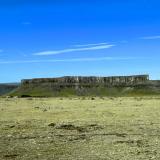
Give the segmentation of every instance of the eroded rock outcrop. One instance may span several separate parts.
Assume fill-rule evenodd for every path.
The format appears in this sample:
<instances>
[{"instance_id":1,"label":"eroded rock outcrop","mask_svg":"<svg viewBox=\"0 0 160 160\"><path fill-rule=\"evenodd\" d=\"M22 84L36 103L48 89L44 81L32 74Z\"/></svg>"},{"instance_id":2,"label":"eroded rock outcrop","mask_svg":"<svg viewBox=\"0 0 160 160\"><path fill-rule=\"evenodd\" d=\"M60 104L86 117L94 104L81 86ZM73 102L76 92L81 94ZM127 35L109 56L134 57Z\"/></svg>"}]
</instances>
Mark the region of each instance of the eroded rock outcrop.
<instances>
[{"instance_id":1,"label":"eroded rock outcrop","mask_svg":"<svg viewBox=\"0 0 160 160\"><path fill-rule=\"evenodd\" d=\"M20 87L13 93L12 92L12 96L26 97L30 96L37 97L42 97L63 96L75 95L86 96L119 96L132 95L130 96L137 95L147 95L160 94L160 81L153 81L149 80L149 75L134 75L132 76L124 76L102 77L98 77L90 76L92 77L73 76L69 76L57 78L46 78L28 79L22 80Z\"/></svg>"},{"instance_id":2,"label":"eroded rock outcrop","mask_svg":"<svg viewBox=\"0 0 160 160\"><path fill-rule=\"evenodd\" d=\"M127 85L131 85L144 83L148 81L149 81L149 75L137 75L133 76L123 76L105 77L89 77L73 76L69 76L58 78L46 78L30 79L22 80L21 85L35 85L39 84L46 83L54 85L72 86L77 86L77 85L81 86L90 85L104 85L108 86Z\"/></svg>"}]
</instances>

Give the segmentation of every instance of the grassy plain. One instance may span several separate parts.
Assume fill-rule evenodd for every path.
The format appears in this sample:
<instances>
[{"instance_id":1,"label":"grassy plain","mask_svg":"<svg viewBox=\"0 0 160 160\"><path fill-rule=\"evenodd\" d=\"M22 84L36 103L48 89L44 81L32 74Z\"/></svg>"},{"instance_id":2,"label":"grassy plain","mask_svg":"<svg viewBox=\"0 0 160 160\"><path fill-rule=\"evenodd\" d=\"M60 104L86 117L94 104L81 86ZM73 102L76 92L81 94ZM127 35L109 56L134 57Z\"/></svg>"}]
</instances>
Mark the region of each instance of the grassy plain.
<instances>
[{"instance_id":1,"label":"grassy plain","mask_svg":"<svg viewBox=\"0 0 160 160\"><path fill-rule=\"evenodd\" d=\"M156 160L160 160L160 97L153 97L124 97L114 98L110 97L100 98L97 97L93 98L88 97L52 98L27 98L23 99L15 98L0 98L0 160L6 160L10 159L21 160L34 160L38 159L43 160L148 160L152 159Z\"/></svg>"}]
</instances>

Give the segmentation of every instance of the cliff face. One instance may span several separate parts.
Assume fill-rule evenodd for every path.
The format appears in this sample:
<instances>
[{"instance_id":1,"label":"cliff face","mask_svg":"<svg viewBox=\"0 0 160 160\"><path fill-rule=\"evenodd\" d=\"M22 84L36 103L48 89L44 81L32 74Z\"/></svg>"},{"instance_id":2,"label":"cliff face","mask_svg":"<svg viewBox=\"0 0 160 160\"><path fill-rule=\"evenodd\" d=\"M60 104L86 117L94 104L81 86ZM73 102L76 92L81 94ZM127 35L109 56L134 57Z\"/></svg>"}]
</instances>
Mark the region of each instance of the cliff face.
<instances>
[{"instance_id":1,"label":"cliff face","mask_svg":"<svg viewBox=\"0 0 160 160\"><path fill-rule=\"evenodd\" d=\"M46 83L54 85L72 86L77 86L77 85L81 86L92 85L90 86L98 85L113 86L126 85L124 86L131 85L140 84L149 81L149 76L147 75L138 75L134 76L123 76L105 77L82 77L78 76L72 77L72 76L57 78L44 78L34 79L26 80L22 80L21 84L22 86L39 85Z\"/></svg>"},{"instance_id":2,"label":"cliff face","mask_svg":"<svg viewBox=\"0 0 160 160\"><path fill-rule=\"evenodd\" d=\"M69 95L76 96L74 95L87 96L125 96L132 95L130 96L138 95L159 94L160 92L160 81L150 81L148 75L137 75L133 76L125 76L103 77L90 77L70 76L58 78L42 78L34 79L22 80L20 87L14 92L10 95L12 96L26 97L28 96L43 97L66 96L71 96Z\"/></svg>"}]
</instances>

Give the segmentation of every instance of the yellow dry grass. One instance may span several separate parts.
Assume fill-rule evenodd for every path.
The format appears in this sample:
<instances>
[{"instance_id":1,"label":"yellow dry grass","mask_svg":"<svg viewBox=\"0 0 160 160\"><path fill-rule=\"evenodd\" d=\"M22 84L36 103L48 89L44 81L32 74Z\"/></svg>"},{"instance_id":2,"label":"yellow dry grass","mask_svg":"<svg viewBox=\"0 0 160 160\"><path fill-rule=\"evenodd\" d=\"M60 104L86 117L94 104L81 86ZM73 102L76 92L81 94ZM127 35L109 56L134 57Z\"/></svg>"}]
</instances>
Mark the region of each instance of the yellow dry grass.
<instances>
[{"instance_id":1,"label":"yellow dry grass","mask_svg":"<svg viewBox=\"0 0 160 160\"><path fill-rule=\"evenodd\" d=\"M71 98L29 98L23 99L13 98L9 99L5 98L0 98L0 159L41 159L54 160L52 159L77 160L81 159L88 160L97 160L101 159L114 160L130 160L153 159L157 160L160 159L160 101L160 97L133 97L107 98L73 97Z\"/></svg>"}]
</instances>

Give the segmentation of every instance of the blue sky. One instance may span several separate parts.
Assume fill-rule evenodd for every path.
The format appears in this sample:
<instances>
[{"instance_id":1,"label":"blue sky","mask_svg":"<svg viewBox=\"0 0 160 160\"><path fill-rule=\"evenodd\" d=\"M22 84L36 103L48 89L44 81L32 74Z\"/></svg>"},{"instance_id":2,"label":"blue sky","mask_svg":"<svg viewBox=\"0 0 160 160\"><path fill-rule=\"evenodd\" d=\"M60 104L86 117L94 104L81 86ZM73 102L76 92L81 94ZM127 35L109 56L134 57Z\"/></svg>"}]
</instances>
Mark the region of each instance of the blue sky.
<instances>
[{"instance_id":1,"label":"blue sky","mask_svg":"<svg viewBox=\"0 0 160 160\"><path fill-rule=\"evenodd\" d=\"M61 0L0 0L0 82L15 82L26 78L51 77L55 77L71 75L94 76L130 75L135 74L150 74L150 79L160 79L160 66L159 62L160 58L160 0L112 0Z\"/></svg>"}]
</instances>

